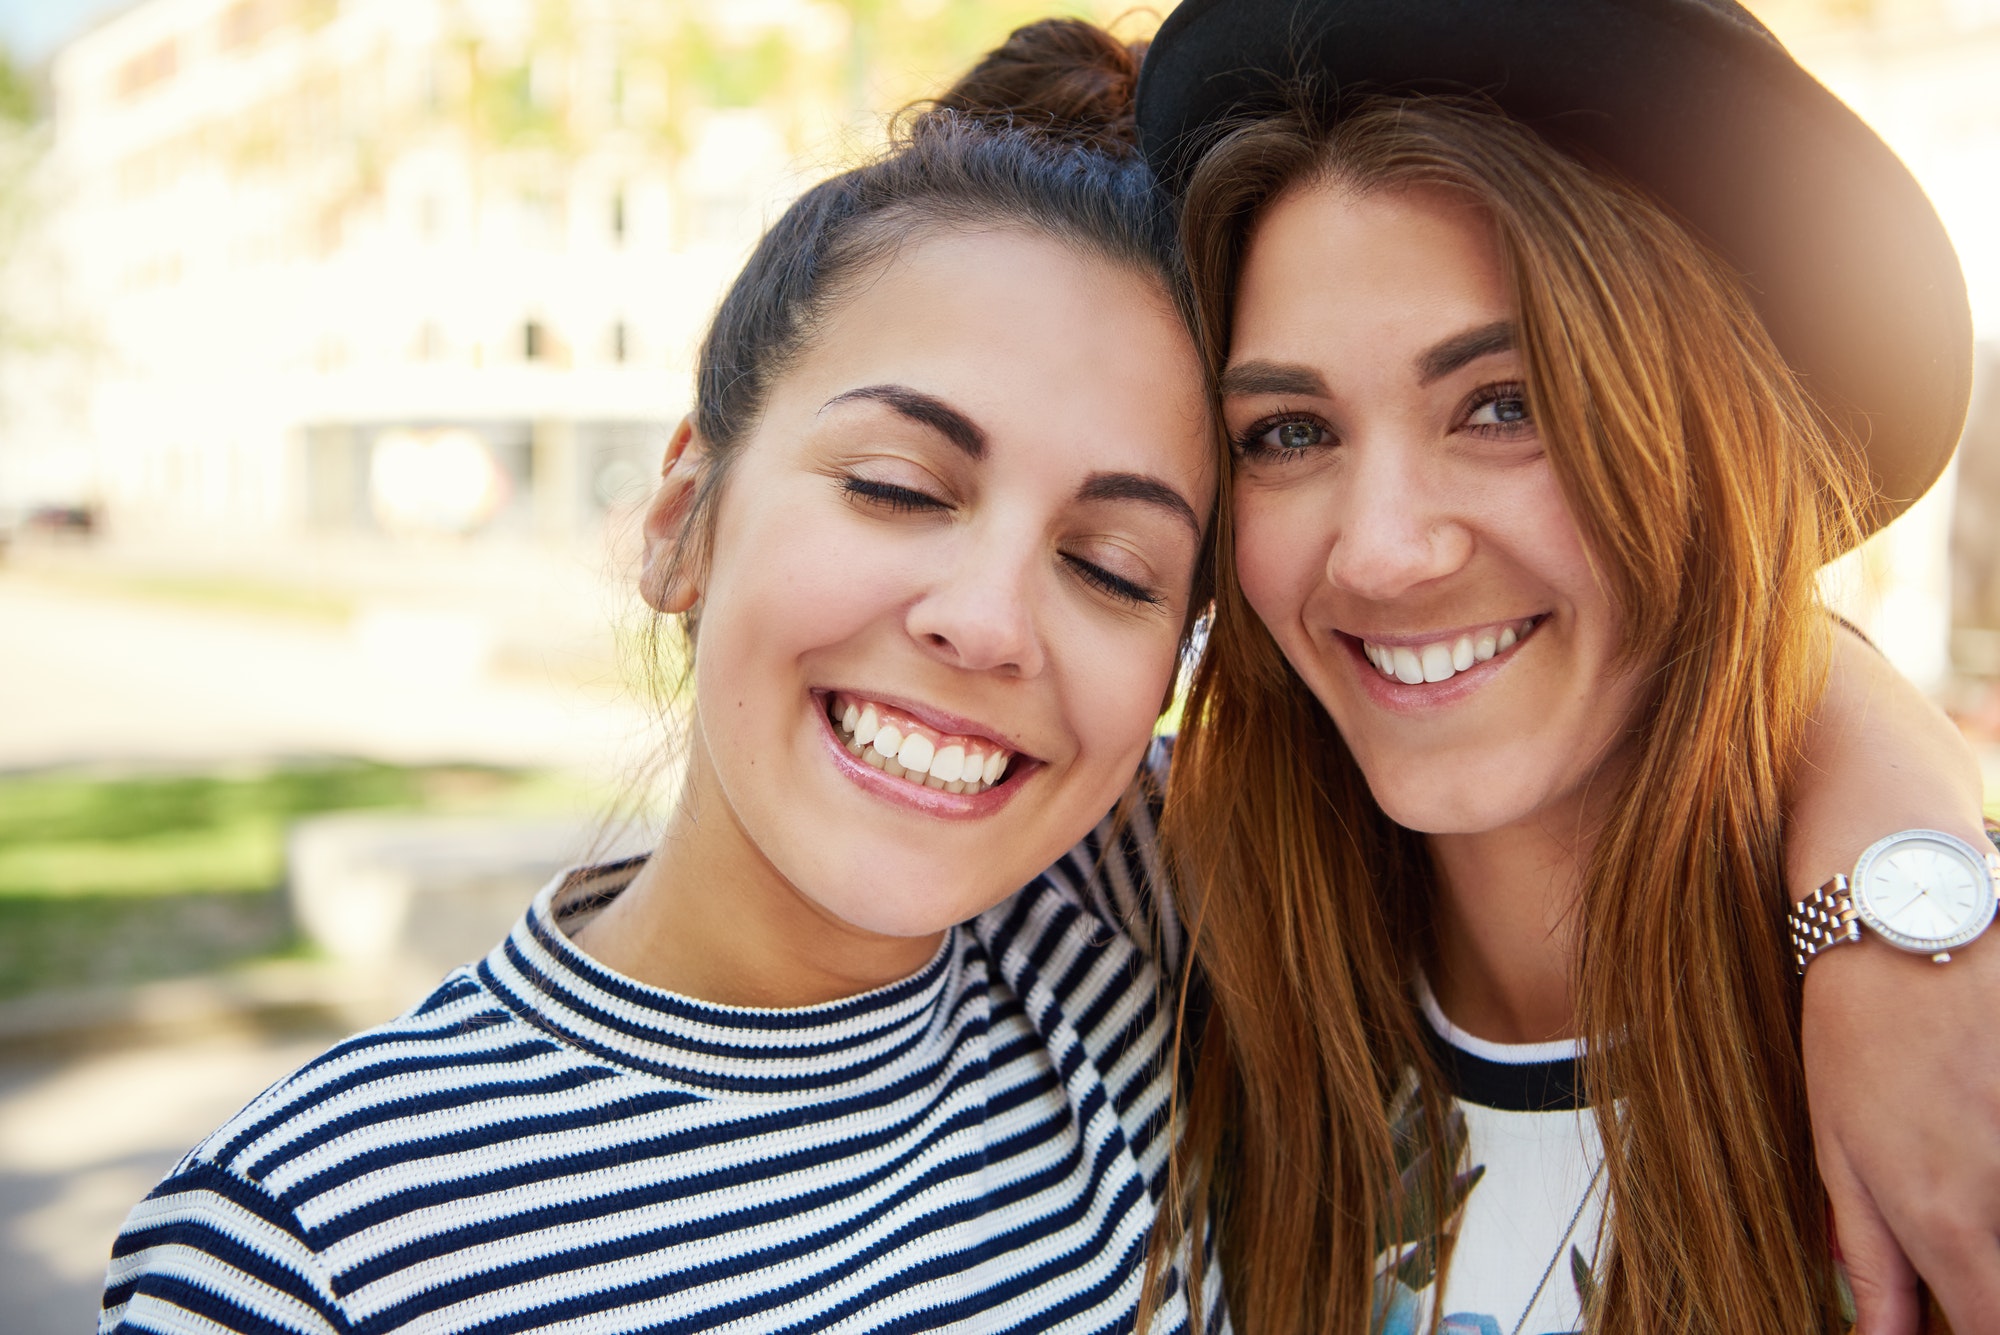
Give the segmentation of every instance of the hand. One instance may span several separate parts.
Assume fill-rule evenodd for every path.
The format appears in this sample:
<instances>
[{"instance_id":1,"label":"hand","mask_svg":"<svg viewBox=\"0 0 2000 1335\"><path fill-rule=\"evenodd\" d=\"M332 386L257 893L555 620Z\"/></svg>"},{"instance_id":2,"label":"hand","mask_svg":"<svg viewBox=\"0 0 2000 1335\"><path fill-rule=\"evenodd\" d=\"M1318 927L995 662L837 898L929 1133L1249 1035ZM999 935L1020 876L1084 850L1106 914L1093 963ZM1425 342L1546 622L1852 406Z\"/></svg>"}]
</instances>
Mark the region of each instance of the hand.
<instances>
[{"instance_id":1,"label":"hand","mask_svg":"<svg viewBox=\"0 0 2000 1335\"><path fill-rule=\"evenodd\" d=\"M1914 1335L1922 1328L1921 1277L1958 1333L1992 1329L2000 1312L2000 1030L2000 940L1990 936L1956 953L1943 967L1865 937L1860 944L1839 946L1814 961L1805 978L1803 1046L1819 1165L1833 1209L1836 1235L1856 1301L1859 1335Z\"/></svg>"}]
</instances>

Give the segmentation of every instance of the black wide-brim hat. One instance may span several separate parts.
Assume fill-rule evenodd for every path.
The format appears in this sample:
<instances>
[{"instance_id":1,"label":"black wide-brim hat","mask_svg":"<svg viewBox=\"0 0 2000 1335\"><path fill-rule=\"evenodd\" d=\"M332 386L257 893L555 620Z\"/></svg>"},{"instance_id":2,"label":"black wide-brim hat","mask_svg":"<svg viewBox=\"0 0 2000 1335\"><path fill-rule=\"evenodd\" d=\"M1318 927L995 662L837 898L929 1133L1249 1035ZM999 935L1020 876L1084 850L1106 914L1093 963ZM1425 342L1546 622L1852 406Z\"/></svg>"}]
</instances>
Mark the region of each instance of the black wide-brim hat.
<instances>
[{"instance_id":1,"label":"black wide-brim hat","mask_svg":"<svg viewBox=\"0 0 2000 1335\"><path fill-rule=\"evenodd\" d=\"M1957 256L1932 205L1900 159L1847 106L1810 76L1748 11L1726 0L1184 0L1164 22L1145 59L1137 97L1140 145L1161 183L1177 195L1220 124L1279 107L1285 82L1304 76L1331 110L1356 93L1480 92L1558 147L1641 188L1697 232L1739 274L1780 351L1833 424L1865 450L1878 495L1870 522L1883 524L1925 491L1944 469L1962 429L1971 389L1972 333L1965 284Z\"/></svg>"}]
</instances>

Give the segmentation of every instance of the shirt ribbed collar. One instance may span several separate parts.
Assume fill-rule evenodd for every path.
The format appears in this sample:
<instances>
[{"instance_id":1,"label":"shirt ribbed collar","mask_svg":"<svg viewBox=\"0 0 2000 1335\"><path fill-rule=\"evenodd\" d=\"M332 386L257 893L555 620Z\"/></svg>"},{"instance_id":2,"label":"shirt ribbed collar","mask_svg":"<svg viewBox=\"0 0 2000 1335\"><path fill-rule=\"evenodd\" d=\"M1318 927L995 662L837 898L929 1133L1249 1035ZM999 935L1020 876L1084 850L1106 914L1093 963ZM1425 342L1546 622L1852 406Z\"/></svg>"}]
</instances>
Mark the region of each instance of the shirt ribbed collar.
<instances>
[{"instance_id":1,"label":"shirt ribbed collar","mask_svg":"<svg viewBox=\"0 0 2000 1335\"><path fill-rule=\"evenodd\" d=\"M1432 1053L1453 1093L1463 1101L1510 1112L1576 1111L1587 1107L1581 1069L1583 1046L1577 1039L1534 1043L1501 1043L1480 1038L1460 1028L1444 1014L1426 979L1420 975L1415 985Z\"/></svg>"},{"instance_id":2,"label":"shirt ribbed collar","mask_svg":"<svg viewBox=\"0 0 2000 1335\"><path fill-rule=\"evenodd\" d=\"M510 934L477 968L483 983L516 1015L558 1040L608 1062L711 1094L792 1097L811 1090L838 1098L901 1082L936 1065L946 1034L967 1019L985 1020L985 989L966 987L966 953L980 948L962 928L953 928L930 963L908 978L857 996L818 1006L768 1009L717 1005L643 984L603 967L576 947L558 925L566 911L601 904L626 888L644 860L634 860L562 873L540 892Z\"/></svg>"}]
</instances>

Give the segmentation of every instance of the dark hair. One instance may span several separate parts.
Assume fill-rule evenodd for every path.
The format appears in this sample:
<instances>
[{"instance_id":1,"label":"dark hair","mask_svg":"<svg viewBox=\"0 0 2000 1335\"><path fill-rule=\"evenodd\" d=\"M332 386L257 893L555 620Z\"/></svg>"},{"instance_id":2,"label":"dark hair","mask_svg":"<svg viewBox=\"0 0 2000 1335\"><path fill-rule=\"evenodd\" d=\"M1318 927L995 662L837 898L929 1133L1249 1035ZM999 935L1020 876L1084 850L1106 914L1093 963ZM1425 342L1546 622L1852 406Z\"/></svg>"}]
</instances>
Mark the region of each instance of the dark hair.
<instances>
[{"instance_id":1,"label":"dark hair","mask_svg":"<svg viewBox=\"0 0 2000 1335\"><path fill-rule=\"evenodd\" d=\"M703 560L716 501L742 442L758 422L774 385L812 345L827 317L856 279L924 229L1023 228L1159 278L1185 317L1188 310L1174 224L1136 150L1131 98L1146 43L1124 43L1080 19L1048 19L1017 29L940 97L905 110L883 155L810 188L767 231L724 298L703 343L697 367L694 424L710 459L689 504L680 559Z\"/></svg>"}]
</instances>

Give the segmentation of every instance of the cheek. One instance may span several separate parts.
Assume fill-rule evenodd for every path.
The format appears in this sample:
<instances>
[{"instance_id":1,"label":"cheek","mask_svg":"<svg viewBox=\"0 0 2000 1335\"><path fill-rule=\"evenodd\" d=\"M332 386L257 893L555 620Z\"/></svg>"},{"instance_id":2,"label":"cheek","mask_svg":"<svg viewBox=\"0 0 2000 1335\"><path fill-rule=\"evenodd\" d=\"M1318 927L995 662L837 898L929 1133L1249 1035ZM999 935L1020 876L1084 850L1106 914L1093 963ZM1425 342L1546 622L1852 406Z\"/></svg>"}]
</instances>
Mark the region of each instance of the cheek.
<instances>
[{"instance_id":1,"label":"cheek","mask_svg":"<svg viewBox=\"0 0 2000 1335\"><path fill-rule=\"evenodd\" d=\"M1075 730L1080 756L1102 770L1107 787L1106 805L1123 788L1151 736L1176 672L1177 625L1103 624L1065 618L1070 624L1050 627L1051 640L1066 645L1061 660L1062 710Z\"/></svg>"},{"instance_id":2,"label":"cheek","mask_svg":"<svg viewBox=\"0 0 2000 1335\"><path fill-rule=\"evenodd\" d=\"M1314 508L1297 496L1277 491L1242 488L1237 493L1233 514L1235 524L1233 562L1239 585L1254 611L1283 640L1285 627L1296 620L1308 595L1321 583L1329 539L1314 520Z\"/></svg>"},{"instance_id":3,"label":"cheek","mask_svg":"<svg viewBox=\"0 0 2000 1335\"><path fill-rule=\"evenodd\" d=\"M739 515L720 515L705 601L704 638L713 619L745 624L757 637L794 643L825 642L857 628L894 603L920 562L910 546L883 542L820 497L808 495L791 504L770 504Z\"/></svg>"},{"instance_id":4,"label":"cheek","mask_svg":"<svg viewBox=\"0 0 2000 1335\"><path fill-rule=\"evenodd\" d=\"M1495 516L1484 528L1499 537L1496 544L1562 598L1575 612L1579 639L1606 652L1619 641L1620 619L1598 574L1583 536L1553 476L1545 472L1535 485L1520 488L1510 500L1493 512Z\"/></svg>"}]
</instances>

